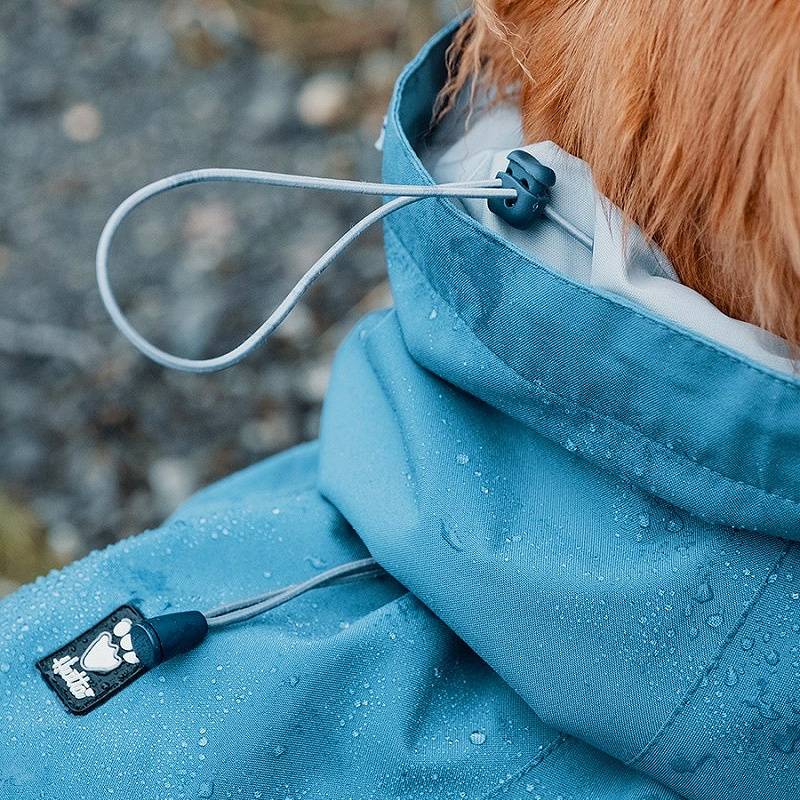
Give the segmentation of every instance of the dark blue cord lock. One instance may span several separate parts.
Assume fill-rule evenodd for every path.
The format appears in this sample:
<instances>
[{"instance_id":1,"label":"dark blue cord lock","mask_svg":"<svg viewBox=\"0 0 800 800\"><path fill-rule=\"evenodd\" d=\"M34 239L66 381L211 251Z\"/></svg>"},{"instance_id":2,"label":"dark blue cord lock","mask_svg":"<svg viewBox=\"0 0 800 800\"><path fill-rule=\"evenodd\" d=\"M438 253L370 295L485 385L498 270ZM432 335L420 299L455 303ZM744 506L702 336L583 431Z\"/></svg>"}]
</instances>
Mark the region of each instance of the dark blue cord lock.
<instances>
[{"instance_id":1,"label":"dark blue cord lock","mask_svg":"<svg viewBox=\"0 0 800 800\"><path fill-rule=\"evenodd\" d=\"M209 627L206 617L200 611L190 611L169 614L141 620L132 626L130 633L134 652L143 666L149 669L177 655L187 652L200 644L208 633Z\"/></svg>"},{"instance_id":2,"label":"dark blue cord lock","mask_svg":"<svg viewBox=\"0 0 800 800\"><path fill-rule=\"evenodd\" d=\"M500 179L503 187L515 189L519 195L515 198L492 197L487 200L490 210L513 227L523 229L530 227L536 218L542 215L550 197L550 188L555 184L556 178L554 171L540 163L535 157L523 150L514 150L508 156L508 165L505 171L497 173L496 177Z\"/></svg>"}]
</instances>

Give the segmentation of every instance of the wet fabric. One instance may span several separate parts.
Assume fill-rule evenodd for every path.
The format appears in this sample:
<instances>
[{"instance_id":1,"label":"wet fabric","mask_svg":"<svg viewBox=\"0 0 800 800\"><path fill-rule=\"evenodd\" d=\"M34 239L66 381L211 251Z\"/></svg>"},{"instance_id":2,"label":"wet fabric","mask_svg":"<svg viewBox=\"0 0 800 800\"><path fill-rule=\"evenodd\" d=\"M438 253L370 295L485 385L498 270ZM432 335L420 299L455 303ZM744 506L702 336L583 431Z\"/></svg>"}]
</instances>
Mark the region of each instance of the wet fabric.
<instances>
[{"instance_id":1,"label":"wet fabric","mask_svg":"<svg viewBox=\"0 0 800 800\"><path fill-rule=\"evenodd\" d=\"M269 798L538 798L542 800L727 800L732 797L781 800L797 797L800 780L800 425L800 384L633 304L564 276L556 248L534 259L447 201L427 200L393 214L386 224L387 259L397 307L362 320L336 357L319 441L269 460L197 494L160 529L128 540L36 582L0 603L0 797ZM36 673L35 662L118 606L130 602L148 615L213 605L282 586L370 552L394 576L319 589L256 620L212 634L200 648L148 672L86 717L69 716ZM384 178L393 182L431 182L417 155L428 133L432 101L444 78L448 29L430 44L399 81L386 126Z\"/></svg>"}]
</instances>

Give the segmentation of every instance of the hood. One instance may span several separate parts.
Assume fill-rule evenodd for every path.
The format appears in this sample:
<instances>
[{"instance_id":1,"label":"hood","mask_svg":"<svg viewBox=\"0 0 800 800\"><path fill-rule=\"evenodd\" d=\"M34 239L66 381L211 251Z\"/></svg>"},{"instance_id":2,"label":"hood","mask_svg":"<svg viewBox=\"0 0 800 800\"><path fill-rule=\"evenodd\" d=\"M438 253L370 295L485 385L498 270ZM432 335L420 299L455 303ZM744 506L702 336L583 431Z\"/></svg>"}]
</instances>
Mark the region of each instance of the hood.
<instances>
[{"instance_id":1,"label":"hood","mask_svg":"<svg viewBox=\"0 0 800 800\"><path fill-rule=\"evenodd\" d=\"M800 698L792 694L800 669L800 560L794 541L800 539L800 382L646 305L587 278L583 257L552 238L528 248L497 223L489 227L449 201L425 200L394 213L384 225L387 255L396 308L365 320L339 352L324 412L321 442L321 490L347 518L382 565L418 596L506 680L545 722L638 768L691 799L724 800L746 789L747 796L774 800L796 796L800 769ZM384 139L384 180L394 183L433 183L421 157L436 143L430 123L434 99L445 79L445 55L452 27L433 40L400 78L390 109ZM593 255L590 273L620 256L612 228ZM585 197L585 184L555 164L561 197ZM652 250L638 240L640 258L653 259ZM671 280L669 265L659 257L663 280Z\"/></svg>"},{"instance_id":2,"label":"hood","mask_svg":"<svg viewBox=\"0 0 800 800\"><path fill-rule=\"evenodd\" d=\"M563 266L585 256L576 243L566 251L542 246L536 259L507 238L511 230L491 230L447 201L431 201L397 212L385 223L389 266L399 320L408 349L418 363L480 399L519 419L564 447L569 439L582 456L710 522L800 539L800 382L793 376L781 374L623 298L574 279ZM388 116L384 147L384 178L387 182L432 183L418 153L427 149L433 102L445 79L441 40L422 55L401 78ZM463 327L456 331L443 320L456 318ZM562 176L558 191L568 192Z\"/></svg>"}]
</instances>

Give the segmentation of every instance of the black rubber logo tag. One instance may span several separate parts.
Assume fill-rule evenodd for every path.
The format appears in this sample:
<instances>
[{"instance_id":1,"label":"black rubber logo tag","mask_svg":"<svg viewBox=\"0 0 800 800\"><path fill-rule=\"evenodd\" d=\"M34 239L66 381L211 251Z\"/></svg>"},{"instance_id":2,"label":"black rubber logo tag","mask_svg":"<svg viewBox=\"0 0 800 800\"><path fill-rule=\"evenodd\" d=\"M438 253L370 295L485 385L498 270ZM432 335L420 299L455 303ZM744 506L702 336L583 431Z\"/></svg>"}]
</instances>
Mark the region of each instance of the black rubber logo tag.
<instances>
[{"instance_id":1,"label":"black rubber logo tag","mask_svg":"<svg viewBox=\"0 0 800 800\"><path fill-rule=\"evenodd\" d=\"M141 665L132 646L130 632L131 626L145 618L134 606L125 605L120 607L95 625L66 644L58 650L37 662L37 666L47 683L71 713L81 715L100 705L125 686L145 672L146 668Z\"/></svg>"}]
</instances>

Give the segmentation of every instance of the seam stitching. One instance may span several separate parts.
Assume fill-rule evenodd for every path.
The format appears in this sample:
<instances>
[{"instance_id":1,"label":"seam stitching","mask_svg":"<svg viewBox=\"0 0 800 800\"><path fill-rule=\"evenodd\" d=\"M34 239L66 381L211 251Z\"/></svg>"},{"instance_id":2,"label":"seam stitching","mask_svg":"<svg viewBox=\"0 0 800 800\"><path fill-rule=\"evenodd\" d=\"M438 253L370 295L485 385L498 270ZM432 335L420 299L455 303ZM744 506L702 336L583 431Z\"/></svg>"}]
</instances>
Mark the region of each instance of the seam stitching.
<instances>
[{"instance_id":1,"label":"seam stitching","mask_svg":"<svg viewBox=\"0 0 800 800\"><path fill-rule=\"evenodd\" d=\"M696 693L702 682L718 664L730 644L744 624L751 611L761 599L769 586L769 576L777 572L795 545L795 542L788 542L778 558L773 564L759 589L755 593L712 656L710 661L700 674L662 725L640 751L632 758L624 762L626 766L632 766L646 756L649 751L653 748L675 721L679 713L688 703L692 696Z\"/></svg>"}]
</instances>

